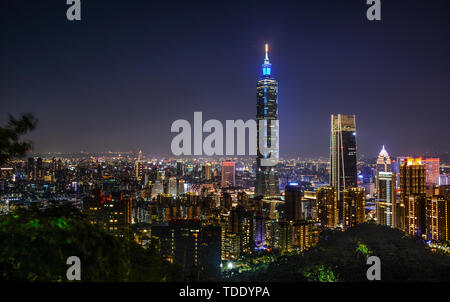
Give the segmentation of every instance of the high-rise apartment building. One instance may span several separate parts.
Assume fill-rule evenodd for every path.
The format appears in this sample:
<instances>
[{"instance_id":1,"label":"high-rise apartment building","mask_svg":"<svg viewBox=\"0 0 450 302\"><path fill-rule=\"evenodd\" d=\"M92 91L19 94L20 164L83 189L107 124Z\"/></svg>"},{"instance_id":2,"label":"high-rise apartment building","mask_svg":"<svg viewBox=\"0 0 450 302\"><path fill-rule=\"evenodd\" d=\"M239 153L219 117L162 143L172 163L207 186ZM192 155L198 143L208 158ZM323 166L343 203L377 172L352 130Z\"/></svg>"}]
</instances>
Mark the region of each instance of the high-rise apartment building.
<instances>
[{"instance_id":1,"label":"high-rise apartment building","mask_svg":"<svg viewBox=\"0 0 450 302\"><path fill-rule=\"evenodd\" d=\"M402 204L404 208L404 217L399 217L399 219L405 219L404 228L405 232L411 235L421 235L425 234L425 188L426 172L425 165L422 164L421 158L408 158L400 168L400 204Z\"/></svg>"},{"instance_id":2,"label":"high-rise apartment building","mask_svg":"<svg viewBox=\"0 0 450 302\"><path fill-rule=\"evenodd\" d=\"M272 248L279 250L282 254L286 252L291 252L293 249L293 238L294 240L293 231L293 222L281 221L275 221L271 223L270 233L271 231L270 238L270 244Z\"/></svg>"},{"instance_id":3,"label":"high-rise apartment building","mask_svg":"<svg viewBox=\"0 0 450 302\"><path fill-rule=\"evenodd\" d=\"M258 248L262 248L266 243L266 221L263 215L256 215L254 219L254 238L255 246Z\"/></svg>"},{"instance_id":4,"label":"high-rise apartment building","mask_svg":"<svg viewBox=\"0 0 450 302\"><path fill-rule=\"evenodd\" d=\"M426 234L426 198L425 194L412 193L412 194L406 196L406 198L404 202L405 206L405 216L406 220L405 225L405 232L410 235L421 236Z\"/></svg>"},{"instance_id":5,"label":"high-rise apartment building","mask_svg":"<svg viewBox=\"0 0 450 302\"><path fill-rule=\"evenodd\" d=\"M45 180L44 179L44 171L43 162L42 158L39 157L36 162L36 180L41 181Z\"/></svg>"},{"instance_id":6,"label":"high-rise apartment building","mask_svg":"<svg viewBox=\"0 0 450 302\"><path fill-rule=\"evenodd\" d=\"M203 166L203 176L205 180L211 180L212 178L212 167L210 163L208 163Z\"/></svg>"},{"instance_id":7,"label":"high-rise apartment building","mask_svg":"<svg viewBox=\"0 0 450 302\"><path fill-rule=\"evenodd\" d=\"M234 260L238 260L240 255L240 236L236 234L229 233L225 233L224 229L223 231L222 229L222 248L221 257L222 261Z\"/></svg>"},{"instance_id":8,"label":"high-rise apartment building","mask_svg":"<svg viewBox=\"0 0 450 302\"><path fill-rule=\"evenodd\" d=\"M199 264L199 258L200 240L199 236L201 224L200 220L186 220L176 219L169 222L169 230L172 240L171 247L172 245L172 250L171 254L173 255L174 262L179 264L183 266L183 268L188 268L197 267Z\"/></svg>"},{"instance_id":9,"label":"high-rise apartment building","mask_svg":"<svg viewBox=\"0 0 450 302\"><path fill-rule=\"evenodd\" d=\"M232 209L230 214L230 218L228 232L230 233L239 235L240 239L240 252L246 252L250 251L253 247L253 243L254 233L253 235L254 227L254 221L252 215L251 217L251 212L246 211L246 209L239 205Z\"/></svg>"},{"instance_id":10,"label":"high-rise apartment building","mask_svg":"<svg viewBox=\"0 0 450 302\"><path fill-rule=\"evenodd\" d=\"M35 160L33 157L29 157L31 158L28 158L27 167L27 179L30 181L35 181L37 177L36 164Z\"/></svg>"},{"instance_id":11,"label":"high-rise apartment building","mask_svg":"<svg viewBox=\"0 0 450 302\"><path fill-rule=\"evenodd\" d=\"M396 157L396 159L392 161L392 168L394 173L395 171L396 175L396 189L400 190L400 170L402 165L406 162L407 162L408 158L412 158L409 156L399 156L401 157Z\"/></svg>"},{"instance_id":12,"label":"high-rise apartment building","mask_svg":"<svg viewBox=\"0 0 450 302\"><path fill-rule=\"evenodd\" d=\"M183 177L185 172L184 167L184 163L181 161L177 161L176 165L177 173L177 177L179 178Z\"/></svg>"},{"instance_id":13,"label":"high-rise apartment building","mask_svg":"<svg viewBox=\"0 0 450 302\"><path fill-rule=\"evenodd\" d=\"M408 158L408 160L401 166L400 171L400 185L401 199L405 198L408 195L425 193L425 188L426 172L425 165L422 164L422 158Z\"/></svg>"},{"instance_id":14,"label":"high-rise apartment building","mask_svg":"<svg viewBox=\"0 0 450 302\"><path fill-rule=\"evenodd\" d=\"M145 168L145 164L146 164L144 160L142 160L142 151L139 151L138 159L135 162L135 175L137 180L140 181L143 179L144 175Z\"/></svg>"},{"instance_id":15,"label":"high-rise apartment building","mask_svg":"<svg viewBox=\"0 0 450 302\"><path fill-rule=\"evenodd\" d=\"M315 225L312 221L301 220L294 223L292 227L293 229L293 247L298 248L301 252L311 247L317 243L318 239L318 231Z\"/></svg>"},{"instance_id":16,"label":"high-rise apartment building","mask_svg":"<svg viewBox=\"0 0 450 302\"><path fill-rule=\"evenodd\" d=\"M130 228L132 216L132 198L126 196L122 193L116 192L109 195L104 195L102 190L96 190L94 193L84 198L83 203L83 212L87 217L88 221L92 224L98 225L107 232L119 237L126 237L130 236Z\"/></svg>"},{"instance_id":17,"label":"high-rise apartment building","mask_svg":"<svg viewBox=\"0 0 450 302\"><path fill-rule=\"evenodd\" d=\"M51 173L52 177L52 181L55 182L61 179L62 173L62 163L61 159L52 158L52 168Z\"/></svg>"},{"instance_id":18,"label":"high-rise apartment building","mask_svg":"<svg viewBox=\"0 0 450 302\"><path fill-rule=\"evenodd\" d=\"M170 177L168 181L168 194L172 195L172 196L176 197L178 192L177 178L175 177Z\"/></svg>"},{"instance_id":19,"label":"high-rise apartment building","mask_svg":"<svg viewBox=\"0 0 450 302\"><path fill-rule=\"evenodd\" d=\"M343 193L343 225L345 228L352 227L358 224L365 223L365 189L360 187L352 187L344 190Z\"/></svg>"},{"instance_id":20,"label":"high-rise apartment building","mask_svg":"<svg viewBox=\"0 0 450 302\"><path fill-rule=\"evenodd\" d=\"M323 227L335 229L338 223L337 216L337 207L336 190L332 187L323 187L318 189L316 193L317 194L316 203L316 208L317 218Z\"/></svg>"},{"instance_id":21,"label":"high-rise apartment building","mask_svg":"<svg viewBox=\"0 0 450 302\"><path fill-rule=\"evenodd\" d=\"M153 183L151 189L151 197L154 198L159 194L165 193L164 192L164 186L162 182L158 181L157 181Z\"/></svg>"},{"instance_id":22,"label":"high-rise apartment building","mask_svg":"<svg viewBox=\"0 0 450 302\"><path fill-rule=\"evenodd\" d=\"M426 217L427 239L435 241L443 241L450 242L450 198L443 195L435 195L426 198Z\"/></svg>"}]
</instances>

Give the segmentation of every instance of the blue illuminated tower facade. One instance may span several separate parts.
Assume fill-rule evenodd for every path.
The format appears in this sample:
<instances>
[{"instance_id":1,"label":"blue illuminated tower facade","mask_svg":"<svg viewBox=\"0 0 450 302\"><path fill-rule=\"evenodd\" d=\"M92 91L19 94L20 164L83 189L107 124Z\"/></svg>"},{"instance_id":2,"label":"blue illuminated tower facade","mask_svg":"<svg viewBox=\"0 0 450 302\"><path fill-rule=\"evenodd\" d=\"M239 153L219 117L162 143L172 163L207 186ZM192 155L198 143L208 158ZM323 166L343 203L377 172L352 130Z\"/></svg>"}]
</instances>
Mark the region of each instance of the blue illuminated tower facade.
<instances>
[{"instance_id":1,"label":"blue illuminated tower facade","mask_svg":"<svg viewBox=\"0 0 450 302\"><path fill-rule=\"evenodd\" d=\"M267 197L272 196L276 196L280 194L279 185L279 180L277 168L279 151L278 144L279 140L278 105L278 82L272 77L271 66L268 55L268 46L266 43L264 63L262 65L262 74L256 85L257 95L257 113L256 117L257 123L257 160L255 190L255 195ZM272 149L269 155L260 148L260 131L264 131L264 139L267 147ZM275 135L276 146L272 146L272 135ZM264 120L264 129L260 129L260 121ZM262 164L262 159L271 163L270 165Z\"/></svg>"}]
</instances>

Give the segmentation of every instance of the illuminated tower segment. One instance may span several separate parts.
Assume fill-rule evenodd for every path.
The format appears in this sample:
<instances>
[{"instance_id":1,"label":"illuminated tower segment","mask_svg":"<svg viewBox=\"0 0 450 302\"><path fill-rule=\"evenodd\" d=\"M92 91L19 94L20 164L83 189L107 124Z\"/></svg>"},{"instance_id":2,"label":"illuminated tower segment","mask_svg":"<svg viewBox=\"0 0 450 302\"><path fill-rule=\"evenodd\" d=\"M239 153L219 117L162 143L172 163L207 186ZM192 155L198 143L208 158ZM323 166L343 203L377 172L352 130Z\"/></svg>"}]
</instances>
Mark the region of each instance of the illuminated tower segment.
<instances>
[{"instance_id":1,"label":"illuminated tower segment","mask_svg":"<svg viewBox=\"0 0 450 302\"><path fill-rule=\"evenodd\" d=\"M391 172L392 170L391 164L391 160L386 150L384 144L379 154L376 165L377 171L378 172Z\"/></svg>"},{"instance_id":2,"label":"illuminated tower segment","mask_svg":"<svg viewBox=\"0 0 450 302\"><path fill-rule=\"evenodd\" d=\"M257 165L256 172L255 195L260 196L272 196L279 195L279 181L277 168L279 147L278 149L278 135L279 131L278 118L278 83L271 75L271 65L268 54L268 44L265 45L265 58L262 67L262 75L256 86L257 92L257 113L256 117L257 121ZM259 135L260 131L264 131L264 137L265 147L272 148L271 155L260 150L260 139ZM271 166L262 165L261 160L269 158L272 162ZM273 132L276 136L276 146L271 146L271 135ZM260 129L259 123L262 119L264 122L264 129Z\"/></svg>"},{"instance_id":3,"label":"illuminated tower segment","mask_svg":"<svg viewBox=\"0 0 450 302\"><path fill-rule=\"evenodd\" d=\"M396 191L395 193L396 181L396 177L395 173L391 172L378 171L377 176L377 190L376 211L377 223L385 226L394 227L395 212L396 208L395 203Z\"/></svg>"}]
</instances>

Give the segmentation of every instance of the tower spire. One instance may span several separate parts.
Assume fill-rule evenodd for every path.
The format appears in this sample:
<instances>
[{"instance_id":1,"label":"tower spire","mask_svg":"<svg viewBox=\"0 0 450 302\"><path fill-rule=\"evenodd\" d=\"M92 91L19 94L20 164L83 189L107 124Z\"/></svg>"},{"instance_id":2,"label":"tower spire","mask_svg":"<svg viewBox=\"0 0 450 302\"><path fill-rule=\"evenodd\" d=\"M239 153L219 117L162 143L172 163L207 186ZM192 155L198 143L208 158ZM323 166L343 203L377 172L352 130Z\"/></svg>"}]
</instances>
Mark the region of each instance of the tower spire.
<instances>
[{"instance_id":1,"label":"tower spire","mask_svg":"<svg viewBox=\"0 0 450 302\"><path fill-rule=\"evenodd\" d=\"M266 42L265 47L265 57L264 62L262 66L262 72L263 76L270 76L271 74L271 64L269 60L268 52L269 50L269 46Z\"/></svg>"}]
</instances>

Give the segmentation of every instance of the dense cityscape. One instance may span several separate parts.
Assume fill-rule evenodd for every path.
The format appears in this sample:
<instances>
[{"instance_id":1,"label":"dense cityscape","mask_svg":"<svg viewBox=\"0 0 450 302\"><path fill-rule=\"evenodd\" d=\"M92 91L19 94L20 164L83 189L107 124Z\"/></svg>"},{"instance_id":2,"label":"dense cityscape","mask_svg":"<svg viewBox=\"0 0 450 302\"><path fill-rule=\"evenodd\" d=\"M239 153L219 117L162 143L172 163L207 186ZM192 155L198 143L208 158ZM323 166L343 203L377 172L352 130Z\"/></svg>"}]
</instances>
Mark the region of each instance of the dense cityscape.
<instances>
[{"instance_id":1,"label":"dense cityscape","mask_svg":"<svg viewBox=\"0 0 450 302\"><path fill-rule=\"evenodd\" d=\"M17 299L22 294L65 297L117 299L119 292L134 300L138 293L145 299L186 299L214 301L232 297L287 299L309 295L319 299L347 297L361 300L379 293L385 300L390 287L406 299L420 292L433 293L450 281L450 57L450 1L325 0L151 1L100 0L0 1L0 222L0 285Z\"/></svg>"},{"instance_id":2,"label":"dense cityscape","mask_svg":"<svg viewBox=\"0 0 450 302\"><path fill-rule=\"evenodd\" d=\"M90 224L98 226L111 235L138 243L145 249L149 249L169 263L180 265L185 272L201 271L201 280L216 280L220 278L233 278L236 274L261 270L282 256L300 254L316 245L324 230L345 231L360 224L371 223L398 229L408 236L419 238L428 244L430 250L440 249L447 253L450 240L450 166L447 153L443 158L400 154L389 156L389 146L380 146L379 158L358 160L357 140L370 139L357 136L356 114L331 114L330 137L321 138L330 141L330 157L313 159L297 158L282 158L273 166L263 166L260 161L268 156L258 149L258 156L187 157L155 158L145 152L60 153L28 154L26 158L12 159L1 167L0 189L1 215L8 215L21 208L34 208L45 209L55 206L70 205L78 208ZM267 45L260 79L257 83L257 120L266 120L268 128L275 127L275 135L287 129L278 129L278 97L278 82L272 77Z\"/></svg>"}]
</instances>

